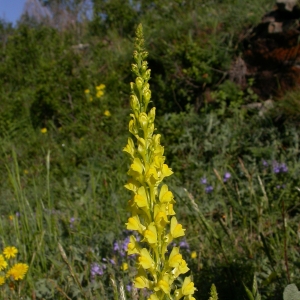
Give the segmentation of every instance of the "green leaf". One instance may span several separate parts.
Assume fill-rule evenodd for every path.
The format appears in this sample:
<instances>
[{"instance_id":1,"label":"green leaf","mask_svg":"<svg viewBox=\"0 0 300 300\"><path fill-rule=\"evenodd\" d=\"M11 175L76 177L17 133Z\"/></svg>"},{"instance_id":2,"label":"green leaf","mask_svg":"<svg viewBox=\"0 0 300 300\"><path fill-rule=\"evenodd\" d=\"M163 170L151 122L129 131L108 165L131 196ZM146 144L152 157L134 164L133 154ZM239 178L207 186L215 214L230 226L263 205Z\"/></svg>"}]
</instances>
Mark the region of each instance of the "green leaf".
<instances>
[{"instance_id":1,"label":"green leaf","mask_svg":"<svg viewBox=\"0 0 300 300\"><path fill-rule=\"evenodd\" d=\"M286 300L299 300L300 298L300 292L295 284L289 284L285 289L283 295L283 299Z\"/></svg>"}]
</instances>

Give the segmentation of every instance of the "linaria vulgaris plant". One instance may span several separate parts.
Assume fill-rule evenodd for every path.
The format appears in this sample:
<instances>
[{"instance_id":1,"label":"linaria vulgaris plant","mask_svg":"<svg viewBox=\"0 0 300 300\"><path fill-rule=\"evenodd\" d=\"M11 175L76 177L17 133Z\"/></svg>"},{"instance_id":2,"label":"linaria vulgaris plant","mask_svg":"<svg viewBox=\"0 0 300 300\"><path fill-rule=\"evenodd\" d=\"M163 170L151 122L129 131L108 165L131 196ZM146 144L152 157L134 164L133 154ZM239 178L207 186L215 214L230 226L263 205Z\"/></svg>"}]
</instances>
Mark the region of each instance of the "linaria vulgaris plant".
<instances>
[{"instance_id":1,"label":"linaria vulgaris plant","mask_svg":"<svg viewBox=\"0 0 300 300\"><path fill-rule=\"evenodd\" d=\"M174 239L185 235L182 225L178 223L173 206L175 202L173 194L166 184L162 184L163 179L174 172L165 163L164 148L160 143L160 134L154 134L155 106L147 112L151 94L149 83L150 73L146 59L148 54L144 49L144 42L142 25L139 25L136 30L135 49L133 56L135 62L132 66L132 71L136 76L135 83L131 83L131 89L130 104L133 112L129 124L129 131L136 139L128 138L128 143L123 150L129 154L131 163L128 173L130 178L125 187L132 192L132 197L128 203L132 215L126 224L128 230L138 231L142 238L140 242L131 234L127 250L128 255L137 255L137 274L134 280L135 287L141 289L147 288L151 293L148 300L161 300L168 299L177 300L181 299L188 300L196 300L193 296L195 289L191 277L185 277L181 288L176 288L175 281L179 276L189 271L186 261L182 257L179 251L179 247L174 247L168 253L168 247Z\"/></svg>"}]
</instances>

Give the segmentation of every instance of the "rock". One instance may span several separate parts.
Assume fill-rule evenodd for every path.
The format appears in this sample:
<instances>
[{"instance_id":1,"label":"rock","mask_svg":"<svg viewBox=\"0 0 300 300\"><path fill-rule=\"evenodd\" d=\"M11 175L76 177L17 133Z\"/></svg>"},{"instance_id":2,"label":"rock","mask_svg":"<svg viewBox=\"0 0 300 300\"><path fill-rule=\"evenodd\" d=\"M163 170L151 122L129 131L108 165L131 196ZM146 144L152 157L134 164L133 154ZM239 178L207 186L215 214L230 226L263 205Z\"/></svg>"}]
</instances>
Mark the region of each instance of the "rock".
<instances>
[{"instance_id":1,"label":"rock","mask_svg":"<svg viewBox=\"0 0 300 300\"><path fill-rule=\"evenodd\" d=\"M277 0L276 4L277 4L278 9L282 11L288 11L292 12L294 8L297 4L297 0Z\"/></svg>"}]
</instances>

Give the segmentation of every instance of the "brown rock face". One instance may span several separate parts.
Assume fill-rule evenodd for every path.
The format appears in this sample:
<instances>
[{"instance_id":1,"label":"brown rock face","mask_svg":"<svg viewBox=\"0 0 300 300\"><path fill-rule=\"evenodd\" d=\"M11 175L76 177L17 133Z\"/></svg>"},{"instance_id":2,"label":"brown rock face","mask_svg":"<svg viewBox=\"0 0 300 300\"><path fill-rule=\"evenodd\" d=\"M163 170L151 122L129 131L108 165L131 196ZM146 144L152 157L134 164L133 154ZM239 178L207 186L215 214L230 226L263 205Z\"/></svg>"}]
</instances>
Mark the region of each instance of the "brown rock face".
<instances>
[{"instance_id":1,"label":"brown rock face","mask_svg":"<svg viewBox=\"0 0 300 300\"><path fill-rule=\"evenodd\" d=\"M245 49L243 57L247 70L246 77L255 77L255 83L254 90L263 98L267 99L271 96L280 96L286 90L300 87L300 26L299 22L300 16L300 8L296 5L297 1L291 0L277 0L277 8L264 16L261 22L253 31L250 37L244 41Z\"/></svg>"}]
</instances>

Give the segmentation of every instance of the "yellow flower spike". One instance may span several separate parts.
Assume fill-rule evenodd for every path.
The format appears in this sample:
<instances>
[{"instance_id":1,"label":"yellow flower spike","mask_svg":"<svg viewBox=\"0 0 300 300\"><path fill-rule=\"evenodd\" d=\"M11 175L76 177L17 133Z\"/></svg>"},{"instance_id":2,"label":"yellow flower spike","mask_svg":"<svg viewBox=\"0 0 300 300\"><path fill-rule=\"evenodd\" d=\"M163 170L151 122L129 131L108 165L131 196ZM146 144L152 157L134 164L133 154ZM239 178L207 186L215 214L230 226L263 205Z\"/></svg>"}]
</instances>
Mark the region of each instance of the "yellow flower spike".
<instances>
[{"instance_id":1,"label":"yellow flower spike","mask_svg":"<svg viewBox=\"0 0 300 300\"><path fill-rule=\"evenodd\" d=\"M161 300L166 298L178 300L184 297L184 300L192 300L194 289L191 281L185 283L184 289L180 288L172 293L173 281L181 274L186 273L189 269L177 246L173 248L170 255L167 255L167 248L174 239L184 235L184 230L175 217L174 204L174 196L165 183L160 189L160 185L164 178L174 174L165 162L164 148L160 143L161 134L154 134L155 126L155 106L148 113L147 108L151 98L151 92L149 83L150 73L146 59L148 54L144 49L144 42L141 24L136 30L135 49L133 53L134 62L131 67L136 79L129 84L131 89L130 102L132 111L129 123L129 132L135 137L129 139L123 151L129 155L131 163L128 174L130 178L125 188L132 192L132 198L128 202L131 215L126 224L128 229L138 231L142 236L140 243L132 236L128 245L127 254L138 254L137 264L138 274L133 281L136 288L146 288L151 291L148 300ZM167 216L173 216L170 221ZM143 242L143 249L139 246Z\"/></svg>"},{"instance_id":2,"label":"yellow flower spike","mask_svg":"<svg viewBox=\"0 0 300 300\"><path fill-rule=\"evenodd\" d=\"M155 267L155 263L151 256L149 252L146 248L143 248L140 252L140 256L138 258L138 264L144 268L145 269L153 268Z\"/></svg>"},{"instance_id":3,"label":"yellow flower spike","mask_svg":"<svg viewBox=\"0 0 300 300\"><path fill-rule=\"evenodd\" d=\"M144 237L147 242L151 245L153 244L157 244L157 230L154 223L152 223L154 222L150 223L147 229L147 230L144 231Z\"/></svg>"},{"instance_id":4,"label":"yellow flower spike","mask_svg":"<svg viewBox=\"0 0 300 300\"><path fill-rule=\"evenodd\" d=\"M5 260L3 255L0 255L0 271L5 270L3 269L7 268L8 264Z\"/></svg>"},{"instance_id":5,"label":"yellow flower spike","mask_svg":"<svg viewBox=\"0 0 300 300\"><path fill-rule=\"evenodd\" d=\"M184 229L183 229L181 224L178 224L176 217L172 217L171 221L171 225L170 232L173 238L177 238L178 237L183 236L185 235L184 231L186 230Z\"/></svg>"},{"instance_id":6,"label":"yellow flower spike","mask_svg":"<svg viewBox=\"0 0 300 300\"><path fill-rule=\"evenodd\" d=\"M12 246L7 246L9 247L5 247L3 251L3 253L6 259L15 258L17 253L18 253L18 251L16 247Z\"/></svg>"}]
</instances>

